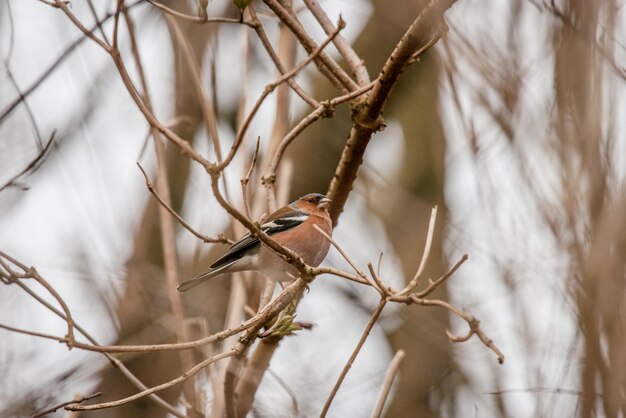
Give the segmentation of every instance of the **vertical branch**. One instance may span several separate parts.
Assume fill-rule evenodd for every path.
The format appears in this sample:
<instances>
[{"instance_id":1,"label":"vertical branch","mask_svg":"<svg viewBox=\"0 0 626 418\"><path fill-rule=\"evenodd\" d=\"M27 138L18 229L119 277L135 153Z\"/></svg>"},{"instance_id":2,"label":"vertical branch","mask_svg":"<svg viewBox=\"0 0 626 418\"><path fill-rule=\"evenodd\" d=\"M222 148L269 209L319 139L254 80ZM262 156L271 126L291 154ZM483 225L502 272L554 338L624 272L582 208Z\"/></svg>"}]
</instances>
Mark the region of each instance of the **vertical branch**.
<instances>
[{"instance_id":1,"label":"vertical branch","mask_svg":"<svg viewBox=\"0 0 626 418\"><path fill-rule=\"evenodd\" d=\"M164 206L159 205L158 210L159 223L162 236L162 248L167 286L167 294L175 321L176 334L178 342L183 342L187 340L186 331L184 324L184 313L180 296L176 289L178 282L178 264L176 252L176 242L174 221ZM171 205L171 195L169 187L164 145L156 128L152 127L151 132L153 138L157 160L156 190L167 207ZM134 24L127 10L122 9L127 26L131 43L131 48L139 76L143 99L148 109L152 112L152 103L134 30ZM185 382L184 386L185 396L193 407L197 407L195 392L192 384ZM180 352L180 359L183 370L189 370L193 365L191 354L187 352ZM112 44L117 46L117 32Z\"/></svg>"},{"instance_id":2,"label":"vertical branch","mask_svg":"<svg viewBox=\"0 0 626 418\"><path fill-rule=\"evenodd\" d=\"M406 355L406 353L402 350L398 350L391 361L385 376L384 382L382 387L373 412L371 418L379 418L382 414L383 409L390 392L393 382L399 370L400 364Z\"/></svg>"}]
</instances>

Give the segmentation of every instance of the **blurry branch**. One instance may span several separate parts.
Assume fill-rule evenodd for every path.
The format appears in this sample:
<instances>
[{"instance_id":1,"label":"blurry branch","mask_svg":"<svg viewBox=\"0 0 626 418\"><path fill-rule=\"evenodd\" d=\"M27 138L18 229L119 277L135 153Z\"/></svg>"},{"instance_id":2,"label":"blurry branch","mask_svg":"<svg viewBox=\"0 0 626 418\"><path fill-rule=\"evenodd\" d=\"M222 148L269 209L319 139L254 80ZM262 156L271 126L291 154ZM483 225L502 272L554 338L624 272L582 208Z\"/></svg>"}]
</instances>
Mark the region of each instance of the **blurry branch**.
<instances>
[{"instance_id":1,"label":"blurry branch","mask_svg":"<svg viewBox=\"0 0 626 418\"><path fill-rule=\"evenodd\" d=\"M5 260L9 261L18 266L24 271L23 264L16 264L14 259L9 257L0 251L0 280L5 284L15 284L31 296L36 301L43 306L62 319L67 322L69 318L64 313L53 306L41 297L22 282L23 274L21 275L11 269L7 264ZM130 382L140 390L144 390L148 388L117 358L108 353L102 353L115 368L119 369ZM156 395L152 394L149 398L178 418L185 418L178 410ZM55 337L50 335L21 330L4 325L0 326L5 329L26 334L59 341L67 344L67 338ZM78 323L74 323L75 329L79 332L94 345L98 345L97 341Z\"/></svg>"},{"instance_id":2,"label":"blurry branch","mask_svg":"<svg viewBox=\"0 0 626 418\"><path fill-rule=\"evenodd\" d=\"M232 160L245 136L246 132L257 112L265 100L275 89L279 85L293 78L324 49L346 24L340 21L337 30L332 34L314 51L303 61L291 70L286 72L276 80L266 85L263 92L254 105L252 109L239 129L234 142L228 155L216 168L218 170L225 168Z\"/></svg>"},{"instance_id":3,"label":"blurry branch","mask_svg":"<svg viewBox=\"0 0 626 418\"><path fill-rule=\"evenodd\" d=\"M63 61L71 55L76 49L87 37L81 36L68 45L63 51L41 75L28 87L22 91L18 97L5 106L5 108L0 111L0 123L23 101L47 79L59 66ZM114 13L107 13L99 22L100 24L104 23L114 16ZM143 2L143 0L139 0L125 7L130 9ZM88 30L89 32L93 32L100 26L97 24Z\"/></svg>"},{"instance_id":4,"label":"blurry branch","mask_svg":"<svg viewBox=\"0 0 626 418\"><path fill-rule=\"evenodd\" d=\"M74 321L67 305L63 299L58 293L38 272L34 267L28 267L0 250L0 265L4 271L0 271L0 279L6 284L10 284L18 280L25 279L33 279L46 289L50 295L54 298L61 307L64 313L67 326L66 344L70 350L74 339ZM10 267L7 261L19 268L23 272L17 272Z\"/></svg>"},{"instance_id":5,"label":"blurry branch","mask_svg":"<svg viewBox=\"0 0 626 418\"><path fill-rule=\"evenodd\" d=\"M177 213L168 205L164 202L155 189L147 174L141 164L137 162L137 164L144 177L148 191L152 194L159 204L167 210L180 224L182 226L199 239L206 243L215 243L232 244L233 241L222 234L220 234L216 237L211 237L200 233L192 227Z\"/></svg>"},{"instance_id":6,"label":"blurry branch","mask_svg":"<svg viewBox=\"0 0 626 418\"><path fill-rule=\"evenodd\" d=\"M306 31L291 9L286 9L278 0L265 0L265 2L279 18L283 24L287 26L297 38L306 51L310 54L317 48L317 44ZM345 72L337 63L337 62L323 51L315 60L318 70L343 94L355 90L359 87Z\"/></svg>"},{"instance_id":7,"label":"blurry branch","mask_svg":"<svg viewBox=\"0 0 626 418\"><path fill-rule=\"evenodd\" d=\"M185 60L191 79L203 116L215 153L217 159L221 160L222 156L217 125L217 116L213 107L204 89L201 74L201 69L197 59L194 55L192 48L189 41L185 36L176 21L172 18L168 16L167 21L170 28L180 47L181 54Z\"/></svg>"},{"instance_id":8,"label":"blurry branch","mask_svg":"<svg viewBox=\"0 0 626 418\"><path fill-rule=\"evenodd\" d=\"M228 352L224 352L208 358L197 364L180 376L176 378L128 397L114 401L90 405L71 404L65 407L66 410L73 411L82 411L104 409L123 405L165 389L184 382L208 366L215 362L237 354L237 351L232 351Z\"/></svg>"},{"instance_id":9,"label":"blurry branch","mask_svg":"<svg viewBox=\"0 0 626 418\"><path fill-rule=\"evenodd\" d=\"M437 212L437 208L436 206L432 208L428 229L427 236L422 257L418 268L414 277L400 293L401 295L405 295L411 291L416 287L425 267L429 257L433 239L435 227Z\"/></svg>"},{"instance_id":10,"label":"blurry branch","mask_svg":"<svg viewBox=\"0 0 626 418\"><path fill-rule=\"evenodd\" d=\"M277 170L287 148L298 135L313 123L322 118L332 116L335 107L340 104L356 99L374 87L374 82L369 84L345 95L339 96L327 101L321 102L321 104L298 123L291 130L282 140L275 153L267 173L263 177L264 183L271 184L275 181Z\"/></svg>"},{"instance_id":11,"label":"blurry branch","mask_svg":"<svg viewBox=\"0 0 626 418\"><path fill-rule=\"evenodd\" d=\"M253 23L254 23L253 28L261 43L270 57L280 74L285 74L287 71L270 42L270 41L260 20L259 20L253 5L251 3L246 10L249 12ZM298 96L302 98L310 107L316 107L320 105L316 100L303 91L301 87L297 84L293 78L288 78L286 82Z\"/></svg>"},{"instance_id":12,"label":"blurry branch","mask_svg":"<svg viewBox=\"0 0 626 418\"><path fill-rule=\"evenodd\" d=\"M0 192L12 186L15 186L18 179L23 176L34 172L38 169L48 156L50 152L48 152L52 145L57 131L53 131L47 143L43 147L35 158L23 169L6 182L5 184L0 187Z\"/></svg>"},{"instance_id":13,"label":"blurry branch","mask_svg":"<svg viewBox=\"0 0 626 418\"><path fill-rule=\"evenodd\" d=\"M606 60L618 76L625 80L626 80L626 68L617 62L613 53L597 39L595 33L586 33L581 27L577 26L567 14L556 5L554 1L546 2L541 4L534 0L528 0L541 11L548 11L564 25L571 29L576 34L591 45L599 52L600 56ZM605 31L604 31L603 35L612 36ZM615 43L620 44L615 39L611 39Z\"/></svg>"},{"instance_id":14,"label":"blurry branch","mask_svg":"<svg viewBox=\"0 0 626 418\"><path fill-rule=\"evenodd\" d=\"M251 160L250 165L246 174L240 181L241 186L242 190L242 196L244 205L244 209L247 217L249 218L251 217L251 213L249 201L248 185L254 169L255 164L257 160L259 151L260 143L260 137L258 137L253 155Z\"/></svg>"},{"instance_id":15,"label":"blurry branch","mask_svg":"<svg viewBox=\"0 0 626 418\"><path fill-rule=\"evenodd\" d=\"M249 22L245 21L241 19L235 19L223 17L219 17L209 18L205 13L201 16L194 16L179 12L172 9L162 4L152 0L144 0L147 2L167 14L174 17L179 18L196 23L200 24L211 23L229 23L244 24L249 26L253 25Z\"/></svg>"},{"instance_id":16,"label":"blurry branch","mask_svg":"<svg viewBox=\"0 0 626 418\"><path fill-rule=\"evenodd\" d=\"M28 102L25 98L16 80L10 67L10 63L9 58L3 58L4 67L5 67L6 74L10 82L18 94L18 98L20 98L23 103L26 113L34 131L38 146L40 151L43 146L43 141L39 127L35 116Z\"/></svg>"},{"instance_id":17,"label":"blurry branch","mask_svg":"<svg viewBox=\"0 0 626 418\"><path fill-rule=\"evenodd\" d=\"M356 53L349 43L340 35L333 39L333 43L342 56L346 61L352 72L356 78L359 85L364 86L370 82L369 75L365 66L361 58ZM320 24L328 36L335 31L332 22L323 9L316 0L304 0L304 2L313 15Z\"/></svg>"},{"instance_id":18,"label":"blurry branch","mask_svg":"<svg viewBox=\"0 0 626 418\"><path fill-rule=\"evenodd\" d=\"M172 213L171 206L171 194L169 185L167 161L165 153L165 147L157 130L153 127L151 130L157 161L156 186L160 195L158 201L164 203L159 206L158 213L159 225L161 233L161 245L166 281L166 292L175 323L177 342L183 342L187 340L187 334L184 322L185 318L181 297L176 288L179 283L178 274L178 264L175 229L172 218L167 215ZM118 49L118 36L119 14L123 13L131 44L131 49L140 81L142 97L148 109L152 110L153 106L145 75L144 69L136 39L133 20L123 7L123 0L118 0L117 11L114 24L113 46ZM186 400L191 404L193 409L204 409L203 405L198 405L195 391L193 385L185 384L184 389ZM192 368L193 360L189 352L179 352L182 370Z\"/></svg>"},{"instance_id":19,"label":"blurry branch","mask_svg":"<svg viewBox=\"0 0 626 418\"><path fill-rule=\"evenodd\" d=\"M385 128L385 124L382 118L382 111L394 85L405 67L419 58L419 54L425 53L445 32L447 27L443 19L443 15L457 0L431 0L418 16L407 30L384 65L370 93L354 107L352 116L353 124L345 147L329 188L328 195L332 202L330 209L332 221L336 224L351 191L359 168L363 161L363 157L369 141L374 133Z\"/></svg>"},{"instance_id":20,"label":"blurry branch","mask_svg":"<svg viewBox=\"0 0 626 418\"><path fill-rule=\"evenodd\" d=\"M37 413L31 416L31 418L38 418L57 411L59 409L71 404L79 404L88 400L101 396L103 392L97 392L87 396L79 396L75 399L71 401L64 402L56 405L43 411Z\"/></svg>"},{"instance_id":21,"label":"blurry branch","mask_svg":"<svg viewBox=\"0 0 626 418\"><path fill-rule=\"evenodd\" d=\"M322 418L326 416L332 402L347 374L385 306L389 302L403 303L409 305L414 303L424 306L438 306L447 310L467 322L470 329L467 335L457 337L446 330L446 334L451 342L463 342L468 340L472 335L476 335L484 345L495 353L500 364L504 363L504 356L492 340L487 337L480 327L477 319L463 312L459 309L444 301L435 299L423 299L453 274L468 257L464 255L448 272L435 281L429 280L429 284L422 292L411 293L417 284L417 279L412 280L404 290L400 291L384 284L375 270L372 263L367 264L372 278L366 277L337 243L332 240L330 241L357 273L358 277L365 279L364 284L371 286L380 293L380 300L369 321L358 343L339 376L336 383L327 399L320 416ZM436 208L433 208L429 228L429 234L422 259L415 277L419 277L428 258L430 244L436 216ZM326 238L330 240L328 236L323 234ZM381 410L383 405L379 405Z\"/></svg>"},{"instance_id":22,"label":"blurry branch","mask_svg":"<svg viewBox=\"0 0 626 418\"><path fill-rule=\"evenodd\" d=\"M380 418L386 401L388 397L394 380L399 370L400 365L406 354L403 350L398 350L392 359L387 370L383 384L373 412L371 418Z\"/></svg>"},{"instance_id":23,"label":"blurry branch","mask_svg":"<svg viewBox=\"0 0 626 418\"><path fill-rule=\"evenodd\" d=\"M378 319L388 300L382 297L377 307L372 314L368 323L360 339L339 376L330 394L326 401L319 418L325 418L333 400L357 356Z\"/></svg>"}]
</instances>

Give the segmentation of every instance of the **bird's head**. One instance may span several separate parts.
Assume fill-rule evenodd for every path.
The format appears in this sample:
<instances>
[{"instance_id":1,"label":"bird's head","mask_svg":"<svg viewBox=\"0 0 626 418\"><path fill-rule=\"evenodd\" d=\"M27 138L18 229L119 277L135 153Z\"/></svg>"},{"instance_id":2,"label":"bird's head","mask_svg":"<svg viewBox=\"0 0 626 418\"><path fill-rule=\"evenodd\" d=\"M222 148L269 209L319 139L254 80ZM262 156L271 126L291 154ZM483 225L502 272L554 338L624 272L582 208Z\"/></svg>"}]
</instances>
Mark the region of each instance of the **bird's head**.
<instances>
[{"instance_id":1,"label":"bird's head","mask_svg":"<svg viewBox=\"0 0 626 418\"><path fill-rule=\"evenodd\" d=\"M326 211L331 203L330 199L323 195L318 193L310 193L300 198L294 202L294 206L299 210L310 213L320 210Z\"/></svg>"}]
</instances>

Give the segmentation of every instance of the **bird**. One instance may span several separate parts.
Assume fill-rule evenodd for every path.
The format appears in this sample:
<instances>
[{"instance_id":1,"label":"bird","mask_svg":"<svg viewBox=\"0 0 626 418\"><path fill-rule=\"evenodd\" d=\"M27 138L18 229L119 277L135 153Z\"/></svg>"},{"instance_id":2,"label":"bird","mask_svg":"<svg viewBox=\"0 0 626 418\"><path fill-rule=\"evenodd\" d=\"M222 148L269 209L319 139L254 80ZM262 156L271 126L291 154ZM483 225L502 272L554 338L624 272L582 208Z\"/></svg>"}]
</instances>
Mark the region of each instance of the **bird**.
<instances>
[{"instance_id":1,"label":"bird","mask_svg":"<svg viewBox=\"0 0 626 418\"><path fill-rule=\"evenodd\" d=\"M327 255L331 242L315 228L315 224L329 236L332 236L333 224L328 210L331 200L321 193L310 193L271 213L259 228L278 243L293 251L302 258L305 263L313 267L317 267ZM297 269L288 263L271 249L262 243L259 238L247 233L231 246L228 251L212 264L207 271L178 285L177 290L181 293L185 292L204 282L222 274L244 271L258 271L264 276L277 282L289 281L298 275Z\"/></svg>"}]
</instances>

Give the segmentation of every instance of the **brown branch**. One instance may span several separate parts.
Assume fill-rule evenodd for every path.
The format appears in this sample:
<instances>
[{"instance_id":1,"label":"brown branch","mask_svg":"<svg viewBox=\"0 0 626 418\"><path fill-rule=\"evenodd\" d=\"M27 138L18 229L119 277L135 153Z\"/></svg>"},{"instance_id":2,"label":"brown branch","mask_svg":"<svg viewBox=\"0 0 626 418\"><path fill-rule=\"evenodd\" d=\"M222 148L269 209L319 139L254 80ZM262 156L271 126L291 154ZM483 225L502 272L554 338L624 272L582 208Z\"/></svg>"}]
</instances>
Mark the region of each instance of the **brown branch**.
<instances>
[{"instance_id":1,"label":"brown branch","mask_svg":"<svg viewBox=\"0 0 626 418\"><path fill-rule=\"evenodd\" d=\"M310 278L299 278L288 286L272 301L262 309L254 316L246 321L236 326L216 333L204 338L192 341L182 343L160 344L130 345L118 345L108 346L95 343L89 344L74 341L73 347L84 350L105 353L145 352L168 351L186 350L200 347L224 340L227 338L257 326L261 326L268 322L271 318L286 307L306 286L310 282ZM55 337L60 342L65 343L68 339L61 337ZM310 269L311 273L316 269Z\"/></svg>"},{"instance_id":2,"label":"brown branch","mask_svg":"<svg viewBox=\"0 0 626 418\"><path fill-rule=\"evenodd\" d=\"M54 412L61 408L63 408L68 405L73 404L79 404L85 401L101 396L103 392L97 392L87 396L80 396L75 399L71 401L64 402L56 405L50 408L35 414L30 417L32 418L38 418Z\"/></svg>"},{"instance_id":3,"label":"brown branch","mask_svg":"<svg viewBox=\"0 0 626 418\"><path fill-rule=\"evenodd\" d=\"M60 65L65 59L69 57L84 40L88 39L88 37L82 35L68 45L54 61L50 65L30 86L23 90L19 96L8 104L0 113L0 122L2 122L11 112L46 80ZM98 23L104 23L114 16L115 13L108 13L97 23L89 29L89 32L94 32L98 27ZM138 0L135 2L129 5L125 8L131 9L140 4L143 3L143 0ZM53 4L45 3L50 6L57 7Z\"/></svg>"},{"instance_id":4,"label":"brown branch","mask_svg":"<svg viewBox=\"0 0 626 418\"><path fill-rule=\"evenodd\" d=\"M400 364L406 355L404 351L400 349L396 353L392 359L387 370L383 384L373 412L371 418L380 418L386 401L389 395L390 390L393 382L399 370Z\"/></svg>"},{"instance_id":5,"label":"brown branch","mask_svg":"<svg viewBox=\"0 0 626 418\"><path fill-rule=\"evenodd\" d=\"M182 226L199 239L206 243L221 243L230 245L234 242L227 238L222 234L220 234L216 237L211 237L200 233L192 227L173 209L164 202L155 189L146 172L138 161L137 164L144 177L146 184L148 190L162 207L166 209L179 223Z\"/></svg>"},{"instance_id":6,"label":"brown branch","mask_svg":"<svg viewBox=\"0 0 626 418\"><path fill-rule=\"evenodd\" d=\"M438 279L434 281L429 280L429 285L425 289L421 291L416 293L416 297L422 298L429 295L431 293L440 285L446 280L454 274L460 267L469 257L467 254L464 254L456 264L447 272Z\"/></svg>"},{"instance_id":7,"label":"brown branch","mask_svg":"<svg viewBox=\"0 0 626 418\"><path fill-rule=\"evenodd\" d=\"M352 91L357 90L359 87L331 57L323 51L315 60L316 65L322 74L326 76L331 83L343 94ZM292 11L286 9L276 0L265 0L265 2L279 18L283 24L287 26L298 39L300 43L309 54L316 49L317 45L315 41L311 38Z\"/></svg>"},{"instance_id":8,"label":"brown branch","mask_svg":"<svg viewBox=\"0 0 626 418\"><path fill-rule=\"evenodd\" d=\"M208 18L208 16L199 17L185 14L186 13L179 12L153 0L144 0L153 6L157 8L168 15L189 21L200 24L213 23L228 23L243 24L252 27L252 23L241 19L237 19L221 17Z\"/></svg>"},{"instance_id":9,"label":"brown branch","mask_svg":"<svg viewBox=\"0 0 626 418\"><path fill-rule=\"evenodd\" d=\"M333 43L339 52L346 61L357 81L360 86L364 86L370 82L369 75L365 66L361 58L356 53L350 44L340 35L333 39ZM316 0L304 0L304 2L325 32L328 35L335 30L332 22L323 9Z\"/></svg>"},{"instance_id":10,"label":"brown branch","mask_svg":"<svg viewBox=\"0 0 626 418\"><path fill-rule=\"evenodd\" d=\"M67 321L66 315L41 297L24 284L15 276L9 278L8 283L14 283L31 296L35 300L43 306L62 319ZM120 370L128 380L140 390L144 390L148 388L117 358L105 352L101 353L110 361L113 366ZM171 414L179 418L186 418L176 408L172 406L157 395L153 394L149 398L160 406L167 410ZM19 330L23 333L44 338L53 339L63 343L68 339L29 331ZM75 329L79 332L93 344L98 345L97 341L83 328L78 323L74 323ZM0 264L7 272L7 274L15 274L5 262L0 257ZM0 277L5 276L0 270ZM3 326L6 329L10 329L13 327Z\"/></svg>"},{"instance_id":11,"label":"brown branch","mask_svg":"<svg viewBox=\"0 0 626 418\"><path fill-rule=\"evenodd\" d=\"M353 100L364 94L374 87L374 82L369 84L345 95L334 98L323 102L315 109L300 121L283 139L277 148L269 168L263 179L266 182L274 182L276 177L276 172L287 148L296 137L310 125L321 118L330 116L337 105Z\"/></svg>"},{"instance_id":12,"label":"brown branch","mask_svg":"<svg viewBox=\"0 0 626 418\"><path fill-rule=\"evenodd\" d=\"M257 15L253 4L251 3L246 10L250 13L251 18L254 23L253 27L261 43L270 57L280 74L285 74L287 71L276 52L271 44L263 26ZM288 78L286 82L298 96L302 98L310 107L316 107L320 105L316 100L305 92L292 78Z\"/></svg>"},{"instance_id":13,"label":"brown branch","mask_svg":"<svg viewBox=\"0 0 626 418\"><path fill-rule=\"evenodd\" d=\"M378 319L388 300L382 298L377 307L372 314L368 323L358 343L339 376L329 396L326 401L319 418L324 418L327 414L333 400L357 356Z\"/></svg>"},{"instance_id":14,"label":"brown branch","mask_svg":"<svg viewBox=\"0 0 626 418\"><path fill-rule=\"evenodd\" d=\"M330 208L331 217L335 226L344 207L355 180L358 170L362 163L365 150L373 134L385 128L382 116L382 111L392 89L403 70L410 61L415 53L431 42L432 34L437 32L443 21L443 13L452 6L456 0L432 0L418 16L407 30L384 65L377 79L374 87L364 102L354 108L353 117L353 125L343 152L330 185L327 195L333 201Z\"/></svg>"},{"instance_id":15,"label":"brown branch","mask_svg":"<svg viewBox=\"0 0 626 418\"><path fill-rule=\"evenodd\" d=\"M227 358L236 354L236 351L231 351L229 352L224 352L206 359L176 378L164 383L119 400L91 405L81 405L74 403L65 407L66 410L71 411L83 411L103 409L120 406L173 386L180 383L184 382L208 366L217 361Z\"/></svg>"},{"instance_id":16,"label":"brown branch","mask_svg":"<svg viewBox=\"0 0 626 418\"><path fill-rule=\"evenodd\" d=\"M56 131L53 131L48 141L41 150L35 158L23 169L6 182L1 188L0 186L0 192L9 187L13 186L18 179L23 176L29 173L37 170L40 165L49 154L48 152L52 145L55 137Z\"/></svg>"},{"instance_id":17,"label":"brown branch","mask_svg":"<svg viewBox=\"0 0 626 418\"><path fill-rule=\"evenodd\" d=\"M240 180L242 191L242 196L244 205L244 209L248 218L252 217L251 216L250 204L249 203L248 185L253 172L255 164L257 160L259 151L260 143L260 137L257 137L257 140L254 153L250 162L250 165L245 177Z\"/></svg>"},{"instance_id":18,"label":"brown branch","mask_svg":"<svg viewBox=\"0 0 626 418\"><path fill-rule=\"evenodd\" d=\"M304 60L289 71L286 72L276 80L266 85L263 92L254 105L252 109L244 121L238 132L229 152L225 159L218 164L215 168L217 170L223 170L232 160L235 156L253 119L256 116L257 112L265 100L278 86L294 77L309 63L317 57L339 32L346 26L340 22L336 31L332 34Z\"/></svg>"},{"instance_id":19,"label":"brown branch","mask_svg":"<svg viewBox=\"0 0 626 418\"><path fill-rule=\"evenodd\" d=\"M14 274L15 278L26 279L33 279L46 289L51 296L58 302L65 315L65 320L67 324L67 334L64 341L70 350L73 346L74 338L74 321L70 311L65 301L58 293L37 271L34 267L28 267L0 250L0 256L15 265L24 272L21 274ZM10 272L12 271L9 266L3 263L3 267Z\"/></svg>"},{"instance_id":20,"label":"brown branch","mask_svg":"<svg viewBox=\"0 0 626 418\"><path fill-rule=\"evenodd\" d=\"M68 8L68 4L66 2L58 0L54 0L54 7L61 9L77 28L87 37L93 41L99 46L107 52L111 54L112 48L103 41L96 36L93 32L85 28L85 27ZM116 11L115 16L118 12Z\"/></svg>"},{"instance_id":21,"label":"brown branch","mask_svg":"<svg viewBox=\"0 0 626 418\"><path fill-rule=\"evenodd\" d=\"M156 128L151 129L157 161L156 187L163 203L158 210L159 227L161 232L161 245L166 283L166 293L175 323L175 332L178 342L183 342L188 339L184 323L185 317L181 297L176 288L179 283L178 272L178 262L176 246L176 236L172 218L167 214L171 212L171 194L169 186L167 161L165 153L165 147ZM125 12L124 16L131 42L131 49L139 77L142 91L142 96L148 109L152 110L153 106L145 75L144 69L136 39L134 28L134 23L129 14ZM118 44L118 34L119 14L122 10L123 0L118 0L118 12L114 23L113 50L115 55L119 55ZM196 395L193 385L185 384L183 388L185 397L195 410L197 406ZM179 352L180 363L183 370L193 366L193 360L189 352Z\"/></svg>"},{"instance_id":22,"label":"brown branch","mask_svg":"<svg viewBox=\"0 0 626 418\"><path fill-rule=\"evenodd\" d=\"M402 295L406 295L416 287L425 267L429 257L433 239L436 221L437 211L437 206L434 206L431 211L431 215L428 228L426 240L421 260L418 268L413 278L399 294Z\"/></svg>"},{"instance_id":23,"label":"brown branch","mask_svg":"<svg viewBox=\"0 0 626 418\"><path fill-rule=\"evenodd\" d=\"M14 327L0 323L0 328L11 332L33 336L41 338L48 339L60 342L65 339L52 335L23 329Z\"/></svg>"}]
</instances>

